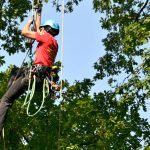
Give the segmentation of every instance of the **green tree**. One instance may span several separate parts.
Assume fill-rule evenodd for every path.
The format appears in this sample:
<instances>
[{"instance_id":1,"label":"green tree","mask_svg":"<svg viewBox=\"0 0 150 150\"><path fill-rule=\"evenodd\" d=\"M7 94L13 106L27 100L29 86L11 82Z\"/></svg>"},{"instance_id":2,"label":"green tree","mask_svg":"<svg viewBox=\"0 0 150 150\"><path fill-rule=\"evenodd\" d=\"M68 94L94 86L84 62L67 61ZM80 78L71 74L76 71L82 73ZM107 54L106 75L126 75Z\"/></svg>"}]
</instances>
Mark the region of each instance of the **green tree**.
<instances>
[{"instance_id":1,"label":"green tree","mask_svg":"<svg viewBox=\"0 0 150 150\"><path fill-rule=\"evenodd\" d=\"M148 120L141 117L140 113L147 111L149 96L150 87L149 86L149 48L147 44L150 36L149 31L149 25L150 21L149 14L149 1L141 1L131 0L127 1L123 0L107 0L106 2L95 0L93 2L95 11L106 14L100 20L102 27L108 31L107 37L103 41L105 48L106 54L102 57L100 57L98 62L96 62L94 68L98 71L94 77L95 80L104 79L106 76L108 79L108 83L112 90L110 91L108 97L112 95L112 98L105 99L110 105L112 101L115 105L111 105L109 118L113 117L112 118L113 123L114 122L112 135L111 135L116 142L117 143L109 146L115 149L119 148L122 149L136 149L141 147L141 140L149 144L149 127ZM134 135L130 134L134 131ZM98 96L99 94L95 95Z\"/></svg>"},{"instance_id":2,"label":"green tree","mask_svg":"<svg viewBox=\"0 0 150 150\"><path fill-rule=\"evenodd\" d=\"M17 149L38 150L45 149L43 150L57 149L68 150L72 149L76 150L80 149L99 150L128 150L142 149L142 146L149 150L149 130L150 126L147 119L141 117L141 112L147 112L148 103L150 91L149 82L150 82L149 73L149 50L148 43L150 34L149 33L149 25L150 21L149 12L149 1L129 0L93 0L93 8L96 13L100 13L100 19L101 27L108 31L107 37L102 40L105 46L105 55L99 58L99 59L94 65L96 73L93 79L84 79L81 81L75 81L73 85L66 83L62 96L62 101L56 105L53 100L49 98L46 99L44 107L34 118L27 117L26 112L21 106L25 97L23 95L16 101L8 115L5 131L5 141L0 140L0 149L4 148L4 142L7 149L13 150ZM18 9L20 4L14 5L20 2L16 0L13 1L9 1L8 6L5 1L1 2L3 8L1 12L2 16L0 30L3 30L4 39L0 36L6 46L1 45L3 49L14 55L17 51L12 51L11 46L5 40L8 38L6 33L14 33L15 30L7 30L11 27L14 29L14 24L10 24L6 21L15 17L14 10L22 11L15 16L18 17L24 17L19 20L16 18L13 20L16 24L23 20L26 15L27 11L31 9L31 2L26 0L24 10ZM91 89L99 80L103 80L104 78L108 79L108 83L110 89L101 90L101 85L99 88L100 90L91 95ZM1 85L0 90L1 97L7 87L6 83L10 72L10 68L4 72L0 72L0 81ZM38 109L34 106L40 106L42 97L41 91L37 91L30 108L31 113L33 113ZM69 0L65 3L65 12L72 12L75 5L78 5L81 0L77 0L73 1ZM56 7L57 12L61 10L61 1L52 0L52 4ZM7 26L3 25L4 23L8 23ZM18 42L15 38L13 42ZM22 39L23 45L25 45L23 40ZM21 36L17 38L20 40ZM6 11L4 8L6 5ZM2 13L3 11L7 13Z\"/></svg>"}]
</instances>

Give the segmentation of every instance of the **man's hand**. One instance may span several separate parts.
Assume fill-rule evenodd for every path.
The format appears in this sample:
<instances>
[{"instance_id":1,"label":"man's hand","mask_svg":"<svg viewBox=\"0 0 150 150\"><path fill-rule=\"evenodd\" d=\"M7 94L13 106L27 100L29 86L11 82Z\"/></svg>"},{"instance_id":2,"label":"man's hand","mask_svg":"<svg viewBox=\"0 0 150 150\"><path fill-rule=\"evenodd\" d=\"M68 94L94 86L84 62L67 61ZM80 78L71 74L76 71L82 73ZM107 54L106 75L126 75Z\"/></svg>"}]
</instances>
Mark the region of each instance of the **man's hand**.
<instances>
[{"instance_id":1,"label":"man's hand","mask_svg":"<svg viewBox=\"0 0 150 150\"><path fill-rule=\"evenodd\" d=\"M36 11L37 9L37 14L41 14L42 10L42 4L36 4L34 8Z\"/></svg>"},{"instance_id":2,"label":"man's hand","mask_svg":"<svg viewBox=\"0 0 150 150\"><path fill-rule=\"evenodd\" d=\"M27 23L31 25L33 22L33 18L30 18Z\"/></svg>"}]
</instances>

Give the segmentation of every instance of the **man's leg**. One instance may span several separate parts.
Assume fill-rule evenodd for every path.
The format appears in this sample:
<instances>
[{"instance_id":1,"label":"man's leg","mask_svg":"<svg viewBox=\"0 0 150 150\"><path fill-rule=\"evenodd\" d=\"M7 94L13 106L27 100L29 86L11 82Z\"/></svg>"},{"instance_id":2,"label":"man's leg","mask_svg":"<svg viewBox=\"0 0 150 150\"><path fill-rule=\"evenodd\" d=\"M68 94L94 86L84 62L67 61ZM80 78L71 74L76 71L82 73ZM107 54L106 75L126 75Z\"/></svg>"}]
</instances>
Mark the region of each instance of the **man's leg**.
<instances>
[{"instance_id":1,"label":"man's leg","mask_svg":"<svg viewBox=\"0 0 150 150\"><path fill-rule=\"evenodd\" d=\"M12 105L15 100L16 99L22 94L23 94L24 91L28 84L28 79L23 77L24 76L20 76L11 86L8 90L4 95L1 100L0 107L0 133L2 129L3 128L5 119L6 119L6 115L8 110Z\"/></svg>"}]
</instances>

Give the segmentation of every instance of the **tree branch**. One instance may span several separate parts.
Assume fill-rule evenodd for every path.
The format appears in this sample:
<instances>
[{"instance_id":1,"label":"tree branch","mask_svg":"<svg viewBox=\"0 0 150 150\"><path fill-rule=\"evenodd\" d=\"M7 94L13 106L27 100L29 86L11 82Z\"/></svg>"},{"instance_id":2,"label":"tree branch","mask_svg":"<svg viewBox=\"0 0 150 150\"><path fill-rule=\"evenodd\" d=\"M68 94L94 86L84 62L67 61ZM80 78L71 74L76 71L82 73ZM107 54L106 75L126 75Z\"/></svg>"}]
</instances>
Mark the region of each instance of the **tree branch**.
<instances>
[{"instance_id":1,"label":"tree branch","mask_svg":"<svg viewBox=\"0 0 150 150\"><path fill-rule=\"evenodd\" d=\"M150 0L146 0L145 4L143 6L138 13L135 19L136 22L138 22L140 15L143 11L147 5L149 1Z\"/></svg>"}]
</instances>

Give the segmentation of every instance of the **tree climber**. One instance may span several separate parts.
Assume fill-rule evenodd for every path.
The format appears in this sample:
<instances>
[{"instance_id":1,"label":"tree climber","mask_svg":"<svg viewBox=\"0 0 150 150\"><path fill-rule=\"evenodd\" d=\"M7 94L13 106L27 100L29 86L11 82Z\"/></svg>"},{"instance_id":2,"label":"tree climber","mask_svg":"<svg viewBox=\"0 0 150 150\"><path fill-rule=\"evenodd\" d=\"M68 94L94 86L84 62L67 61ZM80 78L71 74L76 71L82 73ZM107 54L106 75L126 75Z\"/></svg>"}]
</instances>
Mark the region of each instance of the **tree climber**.
<instances>
[{"instance_id":1,"label":"tree climber","mask_svg":"<svg viewBox=\"0 0 150 150\"><path fill-rule=\"evenodd\" d=\"M36 87L42 86L40 85L43 84L43 80L44 76L46 76L50 75L52 66L53 66L58 49L58 44L55 38L55 36L59 34L59 25L55 21L51 20L46 21L44 24L40 25L41 19L41 12L42 8L38 7L37 9L36 22L35 21L36 27L36 31L30 31L30 27L32 23L33 19L29 19L28 21L22 30L22 35L30 39L36 40L38 43L35 54L35 58L32 67L32 71L31 76L36 75ZM20 74L10 86L6 92L1 99L0 108L0 133L2 129L3 128L6 117L7 112L10 107L12 106L14 101L26 90L27 90L29 78L29 70ZM54 89L59 90L59 85L55 84L55 82L54 81L52 85L51 85Z\"/></svg>"}]
</instances>

